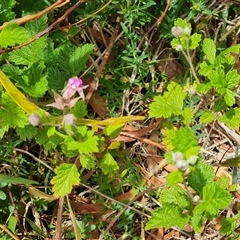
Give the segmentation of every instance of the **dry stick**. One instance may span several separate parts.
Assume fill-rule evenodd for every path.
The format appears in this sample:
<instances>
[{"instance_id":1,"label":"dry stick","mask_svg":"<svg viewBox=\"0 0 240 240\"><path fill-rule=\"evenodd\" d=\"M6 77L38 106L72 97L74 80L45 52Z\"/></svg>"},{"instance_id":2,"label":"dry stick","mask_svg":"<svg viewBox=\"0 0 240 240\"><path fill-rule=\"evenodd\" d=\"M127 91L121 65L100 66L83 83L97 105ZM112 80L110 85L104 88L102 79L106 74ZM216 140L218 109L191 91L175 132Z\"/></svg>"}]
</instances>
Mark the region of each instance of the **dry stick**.
<instances>
[{"instance_id":1,"label":"dry stick","mask_svg":"<svg viewBox=\"0 0 240 240\"><path fill-rule=\"evenodd\" d=\"M62 21L74 10L80 5L86 1L87 0L79 0L77 3L67 10L64 14L48 27L42 31L38 33L35 37L30 40L29 41L19 45L18 46L3 50L0 51L0 54L6 52L7 52L21 48L30 44L38 39L47 33L51 30L52 30L54 26L55 26Z\"/></svg>"},{"instance_id":2,"label":"dry stick","mask_svg":"<svg viewBox=\"0 0 240 240\"><path fill-rule=\"evenodd\" d=\"M116 19L117 24L115 28L114 32L111 37L109 44L106 50L106 52L100 65L95 75L94 80L92 83L88 93L86 97L85 101L87 104L92 96L93 92L97 89L98 85L99 79L106 64L116 39L117 38L120 27L120 17L117 17L117 21Z\"/></svg>"},{"instance_id":3,"label":"dry stick","mask_svg":"<svg viewBox=\"0 0 240 240\"><path fill-rule=\"evenodd\" d=\"M52 167L51 167L43 161L27 151L22 149L16 148L13 149L16 151L21 152L26 154L33 158L33 159L46 167L52 171L54 171Z\"/></svg>"},{"instance_id":4,"label":"dry stick","mask_svg":"<svg viewBox=\"0 0 240 240\"><path fill-rule=\"evenodd\" d=\"M13 238L11 239L18 240L20 239L14 235L7 227L1 224L0 223L0 228L4 231L11 237Z\"/></svg>"},{"instance_id":5,"label":"dry stick","mask_svg":"<svg viewBox=\"0 0 240 240\"><path fill-rule=\"evenodd\" d=\"M10 21L14 23L15 23L19 25L20 25L29 21L40 18L43 15L47 13L56 8L62 7L64 5L70 1L71 0L59 0L53 4L40 12L36 14L25 16L21 18ZM0 30L1 30L10 22L5 22L1 27L0 25Z\"/></svg>"},{"instance_id":6,"label":"dry stick","mask_svg":"<svg viewBox=\"0 0 240 240\"><path fill-rule=\"evenodd\" d=\"M168 0L167 3L167 4L163 13L154 24L144 35L139 43L137 47L138 51L140 49L142 45L144 40L150 33L154 28L159 26L160 22L161 23L167 12L169 7L170 7L171 0Z\"/></svg>"},{"instance_id":7,"label":"dry stick","mask_svg":"<svg viewBox=\"0 0 240 240\"><path fill-rule=\"evenodd\" d=\"M101 234L98 240L103 240L105 235L107 234L110 229L118 219L123 213L126 209L127 210L128 207L129 209L129 205L130 205L140 197L142 196L150 190L148 189L140 193L127 204L128 205L124 207L113 219L108 225L104 232Z\"/></svg>"},{"instance_id":8,"label":"dry stick","mask_svg":"<svg viewBox=\"0 0 240 240\"><path fill-rule=\"evenodd\" d=\"M64 198L66 197L60 197L59 200L58 207L57 216L56 231L55 240L61 240L62 238L62 229L61 231L62 227L61 225L62 223L62 218L63 210Z\"/></svg>"},{"instance_id":9,"label":"dry stick","mask_svg":"<svg viewBox=\"0 0 240 240\"><path fill-rule=\"evenodd\" d=\"M83 184L85 183L81 183L79 184L90 190L93 192L94 192L98 195L99 195L112 202L114 202L124 207L126 207L139 214L143 215L148 218L150 218L150 215L147 214L139 210L134 208L135 207L128 206L128 205L121 202L117 200L107 196L108 195L103 194L100 192L91 187L88 187L90 186ZM154 189L153 187L151 190ZM148 191L150 190L149 188Z\"/></svg>"}]
</instances>

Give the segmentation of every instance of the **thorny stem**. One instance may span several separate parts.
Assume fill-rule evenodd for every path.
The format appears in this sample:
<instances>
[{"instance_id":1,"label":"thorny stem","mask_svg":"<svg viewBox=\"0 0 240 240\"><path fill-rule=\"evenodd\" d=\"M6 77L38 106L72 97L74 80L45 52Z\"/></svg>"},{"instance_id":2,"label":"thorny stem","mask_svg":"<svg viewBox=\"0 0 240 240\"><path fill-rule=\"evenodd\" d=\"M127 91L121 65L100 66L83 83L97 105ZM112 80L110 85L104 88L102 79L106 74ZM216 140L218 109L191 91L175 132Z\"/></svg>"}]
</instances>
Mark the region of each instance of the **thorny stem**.
<instances>
[{"instance_id":1,"label":"thorny stem","mask_svg":"<svg viewBox=\"0 0 240 240\"><path fill-rule=\"evenodd\" d=\"M62 238L62 226L61 228L62 220L63 209L64 199L66 197L60 197L59 200L58 207L57 216L56 231L55 240L61 240Z\"/></svg>"}]
</instances>

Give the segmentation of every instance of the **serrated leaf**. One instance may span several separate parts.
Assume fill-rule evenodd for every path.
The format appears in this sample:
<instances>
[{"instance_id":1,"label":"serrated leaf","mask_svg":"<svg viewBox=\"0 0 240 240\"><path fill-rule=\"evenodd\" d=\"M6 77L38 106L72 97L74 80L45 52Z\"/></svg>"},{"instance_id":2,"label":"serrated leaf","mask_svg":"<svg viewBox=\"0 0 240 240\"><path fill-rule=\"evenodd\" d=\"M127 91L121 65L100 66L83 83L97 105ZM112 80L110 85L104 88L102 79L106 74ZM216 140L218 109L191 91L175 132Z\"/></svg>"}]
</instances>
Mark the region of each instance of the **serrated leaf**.
<instances>
[{"instance_id":1,"label":"serrated leaf","mask_svg":"<svg viewBox=\"0 0 240 240\"><path fill-rule=\"evenodd\" d=\"M188 107L184 108L181 114L183 118L183 122L185 125L189 125L191 123L193 116L193 112L191 108L186 108Z\"/></svg>"},{"instance_id":2,"label":"serrated leaf","mask_svg":"<svg viewBox=\"0 0 240 240\"><path fill-rule=\"evenodd\" d=\"M208 83L202 83L197 86L196 90L201 93L203 94L208 92L208 91L212 89L212 85L211 82L206 82Z\"/></svg>"},{"instance_id":3,"label":"serrated leaf","mask_svg":"<svg viewBox=\"0 0 240 240\"><path fill-rule=\"evenodd\" d=\"M200 122L205 123L209 123L213 121L214 120L214 116L213 112L207 110L203 112L200 118Z\"/></svg>"},{"instance_id":4,"label":"serrated leaf","mask_svg":"<svg viewBox=\"0 0 240 240\"><path fill-rule=\"evenodd\" d=\"M189 49L194 49L198 47L199 45L200 40L201 42L201 35L196 33L194 33L194 34L190 36L189 41Z\"/></svg>"},{"instance_id":5,"label":"serrated leaf","mask_svg":"<svg viewBox=\"0 0 240 240\"><path fill-rule=\"evenodd\" d=\"M178 26L182 28L183 29L185 29L187 26L190 30L191 28L191 24L186 21L185 19L179 18L178 19L174 21L174 26Z\"/></svg>"},{"instance_id":6,"label":"serrated leaf","mask_svg":"<svg viewBox=\"0 0 240 240\"><path fill-rule=\"evenodd\" d=\"M47 79L49 88L55 90L62 90L64 87L66 81L68 77L65 73L60 71L58 68L50 67L47 70Z\"/></svg>"},{"instance_id":7,"label":"serrated leaf","mask_svg":"<svg viewBox=\"0 0 240 240\"><path fill-rule=\"evenodd\" d=\"M234 105L236 100L235 101L235 96L234 92L230 91L232 90L226 89L226 91L224 95L224 99L227 105L230 106L230 107Z\"/></svg>"},{"instance_id":8,"label":"serrated leaf","mask_svg":"<svg viewBox=\"0 0 240 240\"><path fill-rule=\"evenodd\" d=\"M204 216L202 214L198 214L194 213L192 217L190 219L191 226L192 226L195 232L202 232L203 227L204 229L203 220L205 220Z\"/></svg>"},{"instance_id":9,"label":"serrated leaf","mask_svg":"<svg viewBox=\"0 0 240 240\"><path fill-rule=\"evenodd\" d=\"M221 209L223 209L228 206L231 202L231 197L230 193L220 187L216 182L211 182L213 183L209 183L203 187L202 200L194 209L194 213L201 214L205 214L208 219L212 221L212 217L216 216Z\"/></svg>"},{"instance_id":10,"label":"serrated leaf","mask_svg":"<svg viewBox=\"0 0 240 240\"><path fill-rule=\"evenodd\" d=\"M192 207L192 201L189 196L181 187L177 185L173 185L173 186L167 188L163 188L161 192L160 199L159 199L161 203L162 203L164 207L166 203L173 204L177 205L178 206L183 209L188 209L189 211Z\"/></svg>"},{"instance_id":11,"label":"serrated leaf","mask_svg":"<svg viewBox=\"0 0 240 240\"><path fill-rule=\"evenodd\" d=\"M80 141L72 140L72 141L67 140L67 143L65 140L65 142L67 145L69 150L78 150L81 154L85 153L89 153L98 152L98 138L97 136L93 136L94 132L92 131L88 131L84 138Z\"/></svg>"},{"instance_id":12,"label":"serrated leaf","mask_svg":"<svg viewBox=\"0 0 240 240\"><path fill-rule=\"evenodd\" d=\"M184 100L187 94L188 93L184 92L181 86L174 82L172 82L167 86L168 91L165 92L163 96L158 96L154 98L154 103L150 104L150 108L149 115L152 117L164 117L166 118L172 116L173 114L178 115L182 113L182 111Z\"/></svg>"},{"instance_id":13,"label":"serrated leaf","mask_svg":"<svg viewBox=\"0 0 240 240\"><path fill-rule=\"evenodd\" d=\"M46 42L46 36L43 37L24 47L23 47L20 49L15 50L9 53L9 58L8 58L10 62L13 62L18 65L31 65L31 64L36 62L41 61L44 59L44 52L46 45L45 40Z\"/></svg>"},{"instance_id":14,"label":"serrated leaf","mask_svg":"<svg viewBox=\"0 0 240 240\"><path fill-rule=\"evenodd\" d=\"M169 186L173 186L179 183L183 182L183 172L179 171L175 171L177 172L172 172L167 175L167 180L166 178L167 183Z\"/></svg>"},{"instance_id":15,"label":"serrated leaf","mask_svg":"<svg viewBox=\"0 0 240 240\"><path fill-rule=\"evenodd\" d=\"M239 75L236 69L232 70L230 70L227 72L225 81L227 81L227 87L230 89L234 88L238 85L239 79Z\"/></svg>"},{"instance_id":16,"label":"serrated leaf","mask_svg":"<svg viewBox=\"0 0 240 240\"><path fill-rule=\"evenodd\" d=\"M22 128L29 123L27 123L27 118L26 114L22 111L10 97L7 93L3 93L2 98L2 102L1 104L2 108L0 108L0 117L1 115L0 121L1 127L6 126L9 128L21 127Z\"/></svg>"},{"instance_id":17,"label":"serrated leaf","mask_svg":"<svg viewBox=\"0 0 240 240\"><path fill-rule=\"evenodd\" d=\"M204 186L214 181L215 175L214 169L210 166L208 164L202 163L198 163L198 164L194 166L188 176L188 180L189 186L191 186L200 196L202 192L204 187Z\"/></svg>"},{"instance_id":18,"label":"serrated leaf","mask_svg":"<svg viewBox=\"0 0 240 240\"><path fill-rule=\"evenodd\" d=\"M14 0L1 0L0 9L0 22L2 23L7 22L15 18L16 13L13 11L12 10L14 7L16 3L16 1Z\"/></svg>"},{"instance_id":19,"label":"serrated leaf","mask_svg":"<svg viewBox=\"0 0 240 240\"><path fill-rule=\"evenodd\" d=\"M168 229L174 226L176 226L180 228L181 229L183 229L187 223L189 219L189 216L182 214L182 209L177 206L174 204L165 204L163 207L163 208L155 210L152 212L152 216L148 222L147 221L145 229L148 230L155 228L157 228L164 227Z\"/></svg>"},{"instance_id":20,"label":"serrated leaf","mask_svg":"<svg viewBox=\"0 0 240 240\"><path fill-rule=\"evenodd\" d=\"M213 65L209 65L206 61L203 61L200 65L199 75L200 74L204 76L208 76L212 73L213 69Z\"/></svg>"},{"instance_id":21,"label":"serrated leaf","mask_svg":"<svg viewBox=\"0 0 240 240\"><path fill-rule=\"evenodd\" d=\"M174 151L183 153L185 158L187 159L191 156L197 156L199 153L200 149L198 145L196 136L195 136L193 131L189 128L187 127L183 127L178 130L167 130L165 134L167 136L164 138L164 142L174 150Z\"/></svg>"},{"instance_id":22,"label":"serrated leaf","mask_svg":"<svg viewBox=\"0 0 240 240\"><path fill-rule=\"evenodd\" d=\"M238 129L240 124L240 108L234 108L230 109L230 110L223 114L223 116L218 117L218 119L219 121L224 123L230 127L236 129Z\"/></svg>"},{"instance_id":23,"label":"serrated leaf","mask_svg":"<svg viewBox=\"0 0 240 240\"><path fill-rule=\"evenodd\" d=\"M20 138L21 139L23 140L30 139L34 136L35 136L37 132L37 128L31 125L27 125L25 126L23 127L25 128L16 127L16 132L17 134Z\"/></svg>"},{"instance_id":24,"label":"serrated leaf","mask_svg":"<svg viewBox=\"0 0 240 240\"><path fill-rule=\"evenodd\" d=\"M221 227L220 229L220 233L222 236L227 235L229 235L235 231L237 223L237 220L233 218L223 218L220 223Z\"/></svg>"},{"instance_id":25,"label":"serrated leaf","mask_svg":"<svg viewBox=\"0 0 240 240\"><path fill-rule=\"evenodd\" d=\"M17 24L15 23L8 23L0 33L0 46L3 48L5 48L9 46L15 46L16 44L20 44L28 40L28 38L24 29Z\"/></svg>"},{"instance_id":26,"label":"serrated leaf","mask_svg":"<svg viewBox=\"0 0 240 240\"><path fill-rule=\"evenodd\" d=\"M224 100L225 99L221 99L217 100L214 104L213 109L214 112L218 112L223 110L227 108L228 106Z\"/></svg>"},{"instance_id":27,"label":"serrated leaf","mask_svg":"<svg viewBox=\"0 0 240 240\"><path fill-rule=\"evenodd\" d=\"M75 164L64 163L60 165L55 169L56 177L55 175L51 181L51 184L53 184L53 188L54 196L57 197L65 196L65 195L70 193L74 185L76 185L80 182L78 170Z\"/></svg>"},{"instance_id":28,"label":"serrated leaf","mask_svg":"<svg viewBox=\"0 0 240 240\"><path fill-rule=\"evenodd\" d=\"M105 175L108 175L109 178L112 178L116 173L119 168L118 165L112 156L108 151L101 160L99 165Z\"/></svg>"},{"instance_id":29,"label":"serrated leaf","mask_svg":"<svg viewBox=\"0 0 240 240\"><path fill-rule=\"evenodd\" d=\"M87 114L87 108L86 104L83 100L79 100L74 106L75 107L71 108L70 112L74 114L75 117L80 118L84 118Z\"/></svg>"},{"instance_id":30,"label":"serrated leaf","mask_svg":"<svg viewBox=\"0 0 240 240\"><path fill-rule=\"evenodd\" d=\"M206 38L203 40L203 44L202 48L204 53L208 60L211 64L214 64L215 59L216 55L216 48L215 44L213 40L208 38Z\"/></svg>"},{"instance_id":31,"label":"serrated leaf","mask_svg":"<svg viewBox=\"0 0 240 240\"><path fill-rule=\"evenodd\" d=\"M80 161L82 165L82 167L86 168L87 169L91 169L95 167L96 163L96 159L93 155L83 154L80 157Z\"/></svg>"}]
</instances>

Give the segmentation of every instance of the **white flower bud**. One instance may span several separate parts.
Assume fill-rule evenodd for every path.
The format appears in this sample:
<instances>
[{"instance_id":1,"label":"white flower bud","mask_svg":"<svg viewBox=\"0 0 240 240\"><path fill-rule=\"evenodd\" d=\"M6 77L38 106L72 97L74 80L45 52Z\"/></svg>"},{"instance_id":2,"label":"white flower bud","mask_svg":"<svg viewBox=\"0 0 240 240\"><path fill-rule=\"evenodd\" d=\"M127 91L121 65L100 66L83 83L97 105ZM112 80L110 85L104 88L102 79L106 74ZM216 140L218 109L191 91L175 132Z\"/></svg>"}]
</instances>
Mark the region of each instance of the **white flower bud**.
<instances>
[{"instance_id":1,"label":"white flower bud","mask_svg":"<svg viewBox=\"0 0 240 240\"><path fill-rule=\"evenodd\" d=\"M172 153L172 157L175 162L180 161L178 160L183 160L183 154L180 152L174 152L176 153Z\"/></svg>"},{"instance_id":2,"label":"white flower bud","mask_svg":"<svg viewBox=\"0 0 240 240\"><path fill-rule=\"evenodd\" d=\"M184 34L188 36L192 35L191 34L191 29L189 27L185 27L183 31L183 35Z\"/></svg>"},{"instance_id":3,"label":"white flower bud","mask_svg":"<svg viewBox=\"0 0 240 240\"><path fill-rule=\"evenodd\" d=\"M75 118L74 114L67 114L65 115L64 116L64 123L68 125L74 125L76 122L76 116Z\"/></svg>"},{"instance_id":4,"label":"white flower bud","mask_svg":"<svg viewBox=\"0 0 240 240\"><path fill-rule=\"evenodd\" d=\"M179 44L175 47L176 51L182 51L183 50L183 46L180 44Z\"/></svg>"},{"instance_id":5,"label":"white flower bud","mask_svg":"<svg viewBox=\"0 0 240 240\"><path fill-rule=\"evenodd\" d=\"M198 156L190 156L188 160L186 161L191 165L193 165L197 162Z\"/></svg>"},{"instance_id":6,"label":"white flower bud","mask_svg":"<svg viewBox=\"0 0 240 240\"><path fill-rule=\"evenodd\" d=\"M196 89L192 86L188 89L190 90L188 91L190 95L194 95L196 93Z\"/></svg>"},{"instance_id":7,"label":"white flower bud","mask_svg":"<svg viewBox=\"0 0 240 240\"><path fill-rule=\"evenodd\" d=\"M171 31L174 36L178 38L179 36L180 38L183 32L183 29L182 28L178 26L173 26L175 27L172 27Z\"/></svg>"},{"instance_id":8,"label":"white flower bud","mask_svg":"<svg viewBox=\"0 0 240 240\"><path fill-rule=\"evenodd\" d=\"M193 198L194 203L195 202L199 202L200 198L200 196L199 195L195 195Z\"/></svg>"},{"instance_id":9,"label":"white flower bud","mask_svg":"<svg viewBox=\"0 0 240 240\"><path fill-rule=\"evenodd\" d=\"M41 120L40 116L39 115L34 113L35 114L31 114L28 118L28 121L31 125L36 126L38 126L40 124Z\"/></svg>"},{"instance_id":10,"label":"white flower bud","mask_svg":"<svg viewBox=\"0 0 240 240\"><path fill-rule=\"evenodd\" d=\"M176 162L176 167L181 171L186 171L188 169L189 165L187 162L188 161L182 160L180 160Z\"/></svg>"}]
</instances>

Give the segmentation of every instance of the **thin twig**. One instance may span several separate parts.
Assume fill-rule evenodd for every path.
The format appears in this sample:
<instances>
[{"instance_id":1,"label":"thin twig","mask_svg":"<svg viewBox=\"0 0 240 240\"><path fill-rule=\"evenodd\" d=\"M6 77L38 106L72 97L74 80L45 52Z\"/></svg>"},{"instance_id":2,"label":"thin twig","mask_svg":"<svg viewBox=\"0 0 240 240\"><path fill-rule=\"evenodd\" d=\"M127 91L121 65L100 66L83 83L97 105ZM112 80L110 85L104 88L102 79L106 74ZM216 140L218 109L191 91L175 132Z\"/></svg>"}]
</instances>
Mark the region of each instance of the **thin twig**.
<instances>
[{"instance_id":1,"label":"thin twig","mask_svg":"<svg viewBox=\"0 0 240 240\"><path fill-rule=\"evenodd\" d=\"M22 44L18 45L18 46L3 50L0 51L0 54L6 52L12 51L18 49L19 49L30 44L40 38L53 29L54 25L55 26L62 21L65 20L68 15L79 6L87 0L80 0L70 8L59 18L49 26L47 28L40 32L34 37L30 40Z\"/></svg>"},{"instance_id":2,"label":"thin twig","mask_svg":"<svg viewBox=\"0 0 240 240\"><path fill-rule=\"evenodd\" d=\"M19 238L18 238L5 226L1 224L0 223L0 228L8 234L11 238L15 240L19 240Z\"/></svg>"},{"instance_id":3,"label":"thin twig","mask_svg":"<svg viewBox=\"0 0 240 240\"><path fill-rule=\"evenodd\" d=\"M63 206L65 197L60 197L59 199L58 208L57 215L56 230L55 240L61 240L62 238L62 222Z\"/></svg>"},{"instance_id":4,"label":"thin twig","mask_svg":"<svg viewBox=\"0 0 240 240\"><path fill-rule=\"evenodd\" d=\"M144 40L150 33L154 28L159 26L160 22L161 23L167 12L169 7L170 7L171 0L168 0L167 3L167 4L163 13L157 20L154 24L144 35L140 41L137 47L138 51L140 49Z\"/></svg>"},{"instance_id":5,"label":"thin twig","mask_svg":"<svg viewBox=\"0 0 240 240\"><path fill-rule=\"evenodd\" d=\"M104 232L101 234L98 240L103 240L105 236L108 232L110 229L118 219L124 212L125 211L130 207L130 205L134 203L138 198L142 196L150 190L148 189L146 190L142 192L141 192L127 204L128 205L124 207L112 220L108 225Z\"/></svg>"},{"instance_id":6,"label":"thin twig","mask_svg":"<svg viewBox=\"0 0 240 240\"><path fill-rule=\"evenodd\" d=\"M107 195L104 194L91 187L90 187L83 183L81 183L79 184L85 187L93 192L97 193L96 194L101 196L109 200L110 201L114 202L120 205L128 208L140 214L146 216L144 217L150 218L150 215L147 214L139 210L127 205L128 204L125 204L117 200L107 196Z\"/></svg>"},{"instance_id":7,"label":"thin twig","mask_svg":"<svg viewBox=\"0 0 240 240\"><path fill-rule=\"evenodd\" d=\"M58 1L48 7L40 12L36 14L24 16L24 17L13 20L10 22L13 22L19 25L23 24L24 23L28 22L32 20L38 19L45 14L57 8L61 7L69 2L71 0L58 0ZM0 30L1 30L6 27L7 24L9 24L9 22L5 22L1 27L0 25Z\"/></svg>"},{"instance_id":8,"label":"thin twig","mask_svg":"<svg viewBox=\"0 0 240 240\"><path fill-rule=\"evenodd\" d=\"M32 154L25 150L17 148L14 148L15 151L21 152L26 154L33 158L33 159L46 167L52 171L54 171L52 167L51 167L43 161L38 158Z\"/></svg>"},{"instance_id":9,"label":"thin twig","mask_svg":"<svg viewBox=\"0 0 240 240\"><path fill-rule=\"evenodd\" d=\"M92 83L88 93L86 97L85 102L88 103L90 99L91 98L93 93L98 87L98 85L99 79L106 64L112 49L118 35L118 34L120 27L120 18L118 17L116 21L117 23L117 24L114 31L112 35L108 46L106 50L106 52L100 65L95 75L94 80Z\"/></svg>"}]
</instances>

